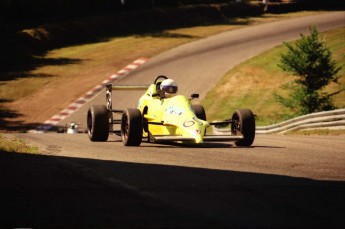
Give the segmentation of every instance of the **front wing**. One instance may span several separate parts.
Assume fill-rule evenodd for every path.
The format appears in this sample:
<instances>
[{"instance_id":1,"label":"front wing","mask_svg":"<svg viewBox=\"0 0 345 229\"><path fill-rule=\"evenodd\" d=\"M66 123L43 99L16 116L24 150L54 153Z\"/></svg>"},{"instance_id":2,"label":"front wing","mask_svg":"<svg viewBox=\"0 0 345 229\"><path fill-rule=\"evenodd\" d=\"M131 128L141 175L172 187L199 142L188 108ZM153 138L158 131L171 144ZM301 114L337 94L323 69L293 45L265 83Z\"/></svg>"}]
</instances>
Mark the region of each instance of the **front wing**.
<instances>
[{"instance_id":1,"label":"front wing","mask_svg":"<svg viewBox=\"0 0 345 229\"><path fill-rule=\"evenodd\" d=\"M244 139L244 137L241 133L237 131L236 134L213 135L207 135L203 136L203 141L238 141ZM190 142L194 142L196 138L190 137L184 137L180 135L152 135L154 136L150 136L153 138L154 142L170 142L177 141ZM228 124L232 123L231 119L226 121L220 121L211 122L210 125L217 125ZM164 125L163 121L159 123L153 122L149 122L149 124L158 125Z\"/></svg>"},{"instance_id":2,"label":"front wing","mask_svg":"<svg viewBox=\"0 0 345 229\"><path fill-rule=\"evenodd\" d=\"M152 136L155 142L168 142L179 141L194 142L196 138L177 136L179 135L155 135L157 136ZM241 140L244 138L242 134L239 134L235 135L207 135L203 137L203 141L236 141Z\"/></svg>"}]
</instances>

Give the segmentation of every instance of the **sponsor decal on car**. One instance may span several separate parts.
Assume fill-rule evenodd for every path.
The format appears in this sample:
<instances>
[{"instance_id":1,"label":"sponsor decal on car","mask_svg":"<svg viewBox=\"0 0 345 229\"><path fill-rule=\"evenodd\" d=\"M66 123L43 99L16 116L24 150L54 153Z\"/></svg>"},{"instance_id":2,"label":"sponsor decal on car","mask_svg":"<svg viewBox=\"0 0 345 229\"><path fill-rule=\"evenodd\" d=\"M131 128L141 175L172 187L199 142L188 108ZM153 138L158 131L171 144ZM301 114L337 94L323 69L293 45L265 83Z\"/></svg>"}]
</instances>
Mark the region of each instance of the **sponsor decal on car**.
<instances>
[{"instance_id":1,"label":"sponsor decal on car","mask_svg":"<svg viewBox=\"0 0 345 229\"><path fill-rule=\"evenodd\" d=\"M170 105L172 106L167 107L165 111L165 113L175 115L182 115L183 111L183 109L175 106L174 105Z\"/></svg>"}]
</instances>

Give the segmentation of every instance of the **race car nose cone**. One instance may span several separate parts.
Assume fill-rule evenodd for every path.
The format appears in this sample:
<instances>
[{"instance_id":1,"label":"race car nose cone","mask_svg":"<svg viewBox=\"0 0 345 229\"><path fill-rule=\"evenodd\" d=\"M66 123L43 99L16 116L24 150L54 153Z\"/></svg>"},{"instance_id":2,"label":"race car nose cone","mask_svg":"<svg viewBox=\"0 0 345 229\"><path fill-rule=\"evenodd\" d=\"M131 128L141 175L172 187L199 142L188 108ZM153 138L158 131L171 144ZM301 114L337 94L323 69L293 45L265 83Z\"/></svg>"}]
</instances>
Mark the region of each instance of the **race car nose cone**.
<instances>
[{"instance_id":1,"label":"race car nose cone","mask_svg":"<svg viewBox=\"0 0 345 229\"><path fill-rule=\"evenodd\" d=\"M201 134L197 134L195 137L195 143L203 143L203 136Z\"/></svg>"}]
</instances>

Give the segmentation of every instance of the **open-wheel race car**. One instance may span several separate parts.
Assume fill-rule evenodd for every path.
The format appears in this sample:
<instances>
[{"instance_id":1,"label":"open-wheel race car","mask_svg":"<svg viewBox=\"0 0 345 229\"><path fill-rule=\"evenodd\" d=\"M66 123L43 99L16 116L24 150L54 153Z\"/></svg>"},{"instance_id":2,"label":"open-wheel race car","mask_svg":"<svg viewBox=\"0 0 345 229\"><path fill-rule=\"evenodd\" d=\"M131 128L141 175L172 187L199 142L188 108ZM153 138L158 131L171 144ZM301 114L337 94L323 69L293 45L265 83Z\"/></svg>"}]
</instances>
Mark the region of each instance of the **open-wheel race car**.
<instances>
[{"instance_id":1,"label":"open-wheel race car","mask_svg":"<svg viewBox=\"0 0 345 229\"><path fill-rule=\"evenodd\" d=\"M174 95L177 91L177 85L165 76L157 76L152 85L116 85L108 84L106 87L106 105L91 105L87 114L87 129L88 135L91 141L107 141L110 132L122 136L122 141L125 146L139 146L144 139L151 143L170 142L182 142L202 143L205 141L234 141L237 146L249 146L253 143L255 136L255 120L252 111L248 109L239 109L234 112L231 119L210 122L206 121L206 114L202 104L192 104L191 100L199 97L199 94L192 94L190 99L182 95ZM140 97L137 108L130 108L123 110L117 109L113 109L112 98L112 90L146 90L144 94ZM206 129L212 125L221 126L229 126L230 130L230 134L215 135L207 133ZM117 119L113 118L117 115L121 116ZM171 96L165 96L172 92ZM117 124L120 128L114 128ZM167 81L168 87L164 85Z\"/></svg>"}]
</instances>

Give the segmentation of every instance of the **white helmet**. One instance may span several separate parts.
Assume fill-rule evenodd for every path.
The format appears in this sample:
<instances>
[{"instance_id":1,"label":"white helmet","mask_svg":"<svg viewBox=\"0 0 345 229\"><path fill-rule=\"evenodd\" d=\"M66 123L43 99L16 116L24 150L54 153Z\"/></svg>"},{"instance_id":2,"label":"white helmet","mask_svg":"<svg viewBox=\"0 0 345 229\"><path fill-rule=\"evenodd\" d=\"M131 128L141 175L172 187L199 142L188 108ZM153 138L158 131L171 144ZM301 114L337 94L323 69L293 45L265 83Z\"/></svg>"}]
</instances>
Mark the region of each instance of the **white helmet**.
<instances>
[{"instance_id":1,"label":"white helmet","mask_svg":"<svg viewBox=\"0 0 345 229\"><path fill-rule=\"evenodd\" d=\"M167 79L163 80L160 86L161 96L163 98L169 98L175 95L178 90L178 88L177 84L174 80L170 79Z\"/></svg>"}]
</instances>

